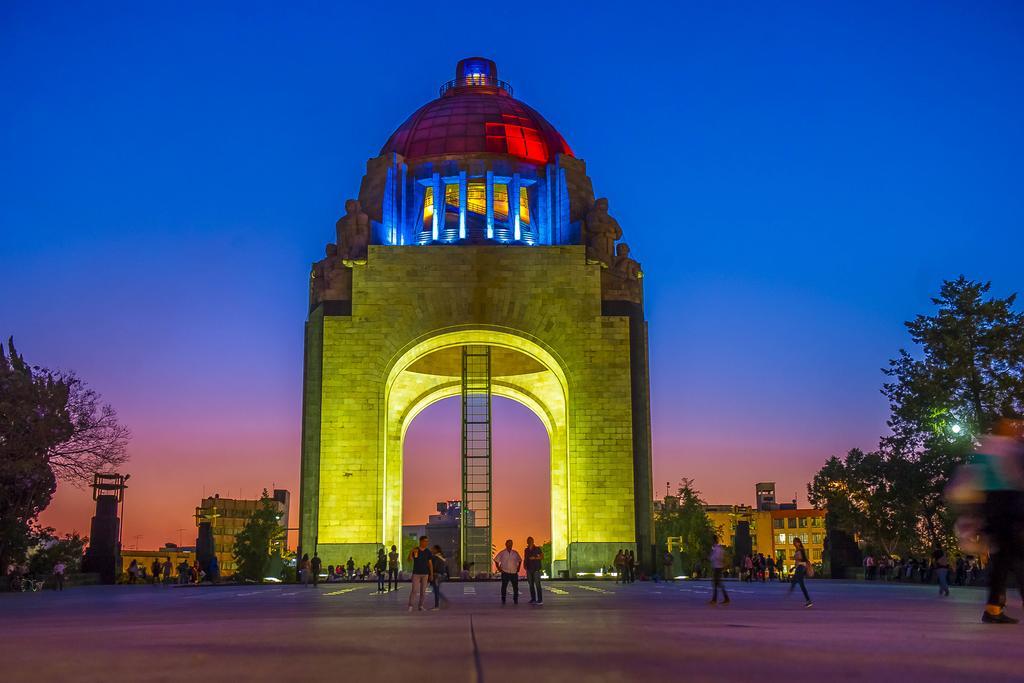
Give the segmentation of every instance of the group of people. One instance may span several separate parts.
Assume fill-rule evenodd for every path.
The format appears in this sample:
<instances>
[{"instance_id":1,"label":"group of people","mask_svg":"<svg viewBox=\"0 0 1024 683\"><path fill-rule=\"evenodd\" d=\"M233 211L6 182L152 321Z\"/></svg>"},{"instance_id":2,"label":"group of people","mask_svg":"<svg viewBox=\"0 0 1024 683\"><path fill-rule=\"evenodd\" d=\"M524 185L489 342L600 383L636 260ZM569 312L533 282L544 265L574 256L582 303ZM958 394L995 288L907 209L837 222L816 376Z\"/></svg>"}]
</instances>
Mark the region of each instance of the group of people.
<instances>
[{"instance_id":1,"label":"group of people","mask_svg":"<svg viewBox=\"0 0 1024 683\"><path fill-rule=\"evenodd\" d=\"M175 568L169 557L162 560L156 557L148 568L144 565L133 559L125 570L127 584L149 583L155 586L176 583L180 585L197 584L207 579L215 583L219 582L219 564L215 555L210 558L206 571L201 568L198 560L193 560L191 566L187 559L183 559ZM173 576L176 571L177 577L176 582Z\"/></svg>"},{"instance_id":2,"label":"group of people","mask_svg":"<svg viewBox=\"0 0 1024 683\"><path fill-rule=\"evenodd\" d=\"M800 538L793 538L794 550L793 554L794 568L789 581L789 594L799 585L805 600L805 607L810 608L813 604L805 583L806 578L813 576L813 566ZM723 582L726 560L725 547L719 543L718 536L713 536L712 547L709 557L709 562L712 569L712 596L709 603L714 605L718 603L718 592L722 593L721 605L728 605L731 601ZM744 564L746 571L745 580L750 580L756 569L750 556L746 556ZM766 561L763 566L768 566Z\"/></svg>"},{"instance_id":3,"label":"group of people","mask_svg":"<svg viewBox=\"0 0 1024 683\"><path fill-rule=\"evenodd\" d=\"M762 552L752 555L746 555L741 566L741 579L746 582L759 581L763 583L770 581L783 580L785 568L783 563L770 556L765 556Z\"/></svg>"},{"instance_id":4,"label":"group of people","mask_svg":"<svg viewBox=\"0 0 1024 683\"><path fill-rule=\"evenodd\" d=\"M616 583L633 583L637 580L638 572L638 566L633 550L627 550L619 549L613 561L616 579Z\"/></svg>"},{"instance_id":5,"label":"group of people","mask_svg":"<svg viewBox=\"0 0 1024 683\"><path fill-rule=\"evenodd\" d=\"M325 572L320 556L315 551L312 558L306 552L297 564L297 577L299 581L305 584L317 586L322 578L329 583L348 581L358 581L363 582L368 581L372 573L371 564L367 563L357 567L352 556L345 564L328 565Z\"/></svg>"},{"instance_id":6,"label":"group of people","mask_svg":"<svg viewBox=\"0 0 1024 683\"><path fill-rule=\"evenodd\" d=\"M501 575L501 604L506 605L510 586L514 605L519 605L519 571L525 567L530 594L530 604L543 605L543 594L541 584L543 549L535 544L533 537L528 537L526 546L522 555L516 550L512 539L506 540L504 549L498 552L493 559L494 568ZM411 587L408 603L408 611L422 611L427 586L431 586L434 596L434 610L438 610L449 603L441 591L441 583L448 577L447 562L439 545L429 546L429 537L421 536L417 547L410 551L408 558L412 565Z\"/></svg>"},{"instance_id":7,"label":"group of people","mask_svg":"<svg viewBox=\"0 0 1024 683\"><path fill-rule=\"evenodd\" d=\"M864 579L870 581L884 581L930 583L938 581L943 568L947 577L951 577L953 585L964 586L977 584L983 579L984 568L980 560L972 555L958 556L952 566L943 550L934 550L931 558L919 558L910 557L899 559L885 556L877 557L869 554L863 559Z\"/></svg>"}]
</instances>

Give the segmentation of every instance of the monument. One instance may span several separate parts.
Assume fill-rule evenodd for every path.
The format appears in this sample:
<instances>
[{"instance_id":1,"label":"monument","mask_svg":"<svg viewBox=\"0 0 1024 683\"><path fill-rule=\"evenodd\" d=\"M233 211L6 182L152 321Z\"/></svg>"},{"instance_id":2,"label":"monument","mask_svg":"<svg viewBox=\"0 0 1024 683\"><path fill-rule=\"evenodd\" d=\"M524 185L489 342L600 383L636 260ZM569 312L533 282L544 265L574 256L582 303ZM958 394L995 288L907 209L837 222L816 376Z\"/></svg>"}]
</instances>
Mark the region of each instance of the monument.
<instances>
[{"instance_id":1,"label":"monument","mask_svg":"<svg viewBox=\"0 0 1024 683\"><path fill-rule=\"evenodd\" d=\"M412 114L368 163L357 198L346 200L335 238L312 268L305 345L299 553L317 551L325 564L374 562L379 546L401 545L403 444L407 426L427 405L451 396L462 401L462 503L461 558L490 567L491 491L502 484L491 477L491 400L503 396L529 407L545 426L550 443L552 560L555 571L586 572L609 564L619 548L634 549L642 565L653 567L651 455L647 331L643 308L642 270L621 241L623 230L609 212L609 200L595 197L585 166L554 127L514 96L490 59L470 58L458 62L455 79L441 86L440 96Z\"/></svg>"}]
</instances>

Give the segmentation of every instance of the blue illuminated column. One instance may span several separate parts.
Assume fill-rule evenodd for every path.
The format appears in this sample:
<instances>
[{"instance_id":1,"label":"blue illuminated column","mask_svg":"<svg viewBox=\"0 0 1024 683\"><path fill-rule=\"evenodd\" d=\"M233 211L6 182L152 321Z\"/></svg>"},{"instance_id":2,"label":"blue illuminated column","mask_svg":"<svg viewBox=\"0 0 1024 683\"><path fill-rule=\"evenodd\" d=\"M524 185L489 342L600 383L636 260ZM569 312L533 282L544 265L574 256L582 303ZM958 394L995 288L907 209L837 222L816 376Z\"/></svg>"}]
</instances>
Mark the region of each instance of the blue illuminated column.
<instances>
[{"instance_id":1,"label":"blue illuminated column","mask_svg":"<svg viewBox=\"0 0 1024 683\"><path fill-rule=\"evenodd\" d=\"M432 241L439 241L439 219L444 209L444 188L439 173L435 172L432 177L433 195L432 199L433 205L432 228Z\"/></svg>"},{"instance_id":2,"label":"blue illuminated column","mask_svg":"<svg viewBox=\"0 0 1024 683\"><path fill-rule=\"evenodd\" d=\"M467 195L467 175L465 171L459 171L459 239L466 239L466 234Z\"/></svg>"},{"instance_id":3,"label":"blue illuminated column","mask_svg":"<svg viewBox=\"0 0 1024 683\"><path fill-rule=\"evenodd\" d=\"M513 217L513 240L517 242L521 240L520 209L520 173L514 173L510 190L511 196L509 197L510 211Z\"/></svg>"},{"instance_id":4,"label":"blue illuminated column","mask_svg":"<svg viewBox=\"0 0 1024 683\"><path fill-rule=\"evenodd\" d=\"M486 171L485 191L486 235L487 239L494 239L494 178L493 171Z\"/></svg>"},{"instance_id":5,"label":"blue illuminated column","mask_svg":"<svg viewBox=\"0 0 1024 683\"><path fill-rule=\"evenodd\" d=\"M405 233L408 228L406 208L407 202L406 192L407 184L407 166L403 163L401 166L401 184L400 209L400 244L405 245Z\"/></svg>"}]
</instances>

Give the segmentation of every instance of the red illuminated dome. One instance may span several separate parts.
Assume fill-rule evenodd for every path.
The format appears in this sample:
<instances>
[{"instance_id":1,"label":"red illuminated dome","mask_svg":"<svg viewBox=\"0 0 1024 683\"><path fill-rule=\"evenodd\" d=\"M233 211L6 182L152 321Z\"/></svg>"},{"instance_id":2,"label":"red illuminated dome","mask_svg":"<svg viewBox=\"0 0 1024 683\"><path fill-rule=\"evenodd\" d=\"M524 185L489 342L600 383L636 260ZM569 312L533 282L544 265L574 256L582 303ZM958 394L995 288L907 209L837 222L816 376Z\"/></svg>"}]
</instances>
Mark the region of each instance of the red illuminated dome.
<instances>
[{"instance_id":1,"label":"red illuminated dome","mask_svg":"<svg viewBox=\"0 0 1024 683\"><path fill-rule=\"evenodd\" d=\"M558 154L572 155L571 149L555 128L533 109L512 97L510 86L497 78L497 70L493 61L480 58L470 58L459 61L455 79L442 86L440 97L417 110L395 131L381 150L381 154L398 153L408 160L446 155L489 154L509 155L537 163L548 163Z\"/></svg>"}]
</instances>

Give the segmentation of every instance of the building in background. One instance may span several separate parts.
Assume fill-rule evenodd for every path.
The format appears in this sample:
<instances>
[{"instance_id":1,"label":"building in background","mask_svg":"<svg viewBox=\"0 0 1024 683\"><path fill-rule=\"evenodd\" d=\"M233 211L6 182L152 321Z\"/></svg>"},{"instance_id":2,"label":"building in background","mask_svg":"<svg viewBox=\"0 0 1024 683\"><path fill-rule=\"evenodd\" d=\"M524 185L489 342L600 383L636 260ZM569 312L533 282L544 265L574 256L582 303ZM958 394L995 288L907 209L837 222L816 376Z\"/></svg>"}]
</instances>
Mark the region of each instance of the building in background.
<instances>
[{"instance_id":1,"label":"building in background","mask_svg":"<svg viewBox=\"0 0 1024 683\"><path fill-rule=\"evenodd\" d=\"M183 547L168 543L163 548L156 550L123 550L121 554L123 567L122 572L126 571L133 559L137 562L139 567L144 568L147 578L152 578L151 567L154 559L158 559L162 563L169 558L172 566L172 573L171 578L176 583L178 579L178 565L184 560L190 567L196 556L195 547Z\"/></svg>"},{"instance_id":2,"label":"building in background","mask_svg":"<svg viewBox=\"0 0 1024 683\"><path fill-rule=\"evenodd\" d=\"M205 571L211 555L216 555L221 577L231 577L237 569L233 553L236 535L242 530L249 518L260 506L260 499L239 499L221 498L218 493L212 497L204 498L196 509L195 515L198 532L196 547L196 556ZM271 501L277 509L279 522L283 529L287 529L290 494L287 490L275 489ZM281 547L282 554L286 550L287 539Z\"/></svg>"},{"instance_id":3,"label":"building in background","mask_svg":"<svg viewBox=\"0 0 1024 683\"><path fill-rule=\"evenodd\" d=\"M762 553L767 557L773 557L789 570L793 565L794 546L793 539L800 538L812 562L816 564L822 562L826 535L825 510L811 509L799 509L795 501L788 503L777 503L774 482L762 482L755 485L755 506L736 504L731 505L711 504L705 506L706 513L722 544L732 551L734 564L741 562L744 555ZM669 496L655 508L667 509L679 502Z\"/></svg>"}]
</instances>

